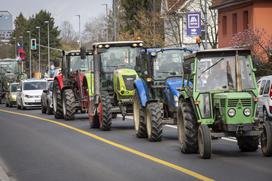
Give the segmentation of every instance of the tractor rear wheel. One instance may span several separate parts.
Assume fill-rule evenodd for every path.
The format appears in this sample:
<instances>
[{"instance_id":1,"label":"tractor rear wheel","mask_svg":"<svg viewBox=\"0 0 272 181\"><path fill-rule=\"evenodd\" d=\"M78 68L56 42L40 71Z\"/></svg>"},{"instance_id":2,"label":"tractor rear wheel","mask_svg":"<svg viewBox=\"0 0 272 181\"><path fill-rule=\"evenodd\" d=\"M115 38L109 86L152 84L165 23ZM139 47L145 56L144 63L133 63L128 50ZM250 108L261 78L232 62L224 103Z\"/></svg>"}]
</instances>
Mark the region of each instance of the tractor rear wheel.
<instances>
[{"instance_id":1,"label":"tractor rear wheel","mask_svg":"<svg viewBox=\"0 0 272 181\"><path fill-rule=\"evenodd\" d=\"M263 131L260 138L261 142L261 149L264 156L272 156L272 126L271 122L267 121L264 122Z\"/></svg>"},{"instance_id":2,"label":"tractor rear wheel","mask_svg":"<svg viewBox=\"0 0 272 181\"><path fill-rule=\"evenodd\" d=\"M198 145L200 157L204 159L209 159L211 156L211 136L209 128L207 125L200 125L198 131Z\"/></svg>"},{"instance_id":3,"label":"tractor rear wheel","mask_svg":"<svg viewBox=\"0 0 272 181\"><path fill-rule=\"evenodd\" d=\"M141 106L138 93L135 90L135 94L133 100L133 113L134 127L136 134L137 137L140 138L146 138L147 136L147 132L145 120L145 115L144 110Z\"/></svg>"},{"instance_id":4,"label":"tractor rear wheel","mask_svg":"<svg viewBox=\"0 0 272 181\"><path fill-rule=\"evenodd\" d=\"M156 142L161 141L162 137L162 132L163 126L162 121L162 117L160 105L157 103L149 103L146 108L146 124L147 136L148 140L152 142Z\"/></svg>"},{"instance_id":5,"label":"tractor rear wheel","mask_svg":"<svg viewBox=\"0 0 272 181\"><path fill-rule=\"evenodd\" d=\"M185 102L180 102L178 110L177 124L178 132L178 136L181 147L181 151L184 153L197 153L198 149L198 140L197 142L198 136L198 124L193 109L189 103Z\"/></svg>"},{"instance_id":6,"label":"tractor rear wheel","mask_svg":"<svg viewBox=\"0 0 272 181\"><path fill-rule=\"evenodd\" d=\"M62 119L63 117L62 98L61 100L61 91L57 80L54 80L53 85L53 107L54 115L56 119Z\"/></svg>"},{"instance_id":7,"label":"tractor rear wheel","mask_svg":"<svg viewBox=\"0 0 272 181\"><path fill-rule=\"evenodd\" d=\"M101 130L105 131L109 131L111 130L112 114L111 110L112 108L111 100L109 96L110 95L105 94L101 96L101 103L102 109L100 113L99 114L100 126Z\"/></svg>"},{"instance_id":8,"label":"tractor rear wheel","mask_svg":"<svg viewBox=\"0 0 272 181\"><path fill-rule=\"evenodd\" d=\"M254 152L258 149L259 141L259 136L237 136L237 141L240 151L245 152Z\"/></svg>"},{"instance_id":9,"label":"tractor rear wheel","mask_svg":"<svg viewBox=\"0 0 272 181\"><path fill-rule=\"evenodd\" d=\"M97 111L96 111L95 115L91 118L89 118L90 126L90 128L94 128L95 129L100 127L99 117Z\"/></svg>"},{"instance_id":10,"label":"tractor rear wheel","mask_svg":"<svg viewBox=\"0 0 272 181\"><path fill-rule=\"evenodd\" d=\"M62 99L63 105L63 115L65 120L74 120L74 115L76 111L76 106L75 108L76 103L74 102L76 102L73 90L71 89L65 89L63 92L62 97L63 95Z\"/></svg>"}]
</instances>

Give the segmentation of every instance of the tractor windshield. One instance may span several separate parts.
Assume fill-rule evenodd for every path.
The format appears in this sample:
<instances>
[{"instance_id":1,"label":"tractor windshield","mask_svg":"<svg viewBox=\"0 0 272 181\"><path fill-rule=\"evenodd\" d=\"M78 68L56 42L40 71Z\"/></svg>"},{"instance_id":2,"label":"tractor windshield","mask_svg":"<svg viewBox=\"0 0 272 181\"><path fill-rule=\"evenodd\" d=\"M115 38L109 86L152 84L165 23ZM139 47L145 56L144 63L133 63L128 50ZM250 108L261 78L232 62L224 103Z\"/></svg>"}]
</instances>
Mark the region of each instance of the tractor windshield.
<instances>
[{"instance_id":1,"label":"tractor windshield","mask_svg":"<svg viewBox=\"0 0 272 181\"><path fill-rule=\"evenodd\" d=\"M251 66L247 56L243 55L238 56L237 64L235 60L235 55L232 56L224 56L204 57L200 58L197 67L197 82L196 86L198 91L202 92L214 90L219 90L226 91L237 90L237 78L238 72L242 73L241 74L241 84L242 90L254 89L255 87Z\"/></svg>"},{"instance_id":2,"label":"tractor windshield","mask_svg":"<svg viewBox=\"0 0 272 181\"><path fill-rule=\"evenodd\" d=\"M15 61L7 61L5 62L0 62L0 73L16 73L18 70L17 62Z\"/></svg>"},{"instance_id":3,"label":"tractor windshield","mask_svg":"<svg viewBox=\"0 0 272 181\"><path fill-rule=\"evenodd\" d=\"M77 71L77 70L85 72L91 70L92 68L92 62L93 56L89 55L85 57L87 58L85 59L81 59L81 56L70 56L70 72Z\"/></svg>"},{"instance_id":4,"label":"tractor windshield","mask_svg":"<svg viewBox=\"0 0 272 181\"><path fill-rule=\"evenodd\" d=\"M157 53L156 57L153 64L154 66L154 79L165 79L170 76L181 76L183 68L182 65L184 58L184 56L189 54L190 53L189 51L179 50L164 50L166 51L161 51Z\"/></svg>"},{"instance_id":5,"label":"tractor windshield","mask_svg":"<svg viewBox=\"0 0 272 181\"><path fill-rule=\"evenodd\" d=\"M136 60L136 58L139 54L140 53L139 48L135 48L128 46L126 47L112 47L108 49L107 50L104 54L103 52L101 56L102 68L103 72L112 72L116 69L120 67L121 68L134 68Z\"/></svg>"}]
</instances>

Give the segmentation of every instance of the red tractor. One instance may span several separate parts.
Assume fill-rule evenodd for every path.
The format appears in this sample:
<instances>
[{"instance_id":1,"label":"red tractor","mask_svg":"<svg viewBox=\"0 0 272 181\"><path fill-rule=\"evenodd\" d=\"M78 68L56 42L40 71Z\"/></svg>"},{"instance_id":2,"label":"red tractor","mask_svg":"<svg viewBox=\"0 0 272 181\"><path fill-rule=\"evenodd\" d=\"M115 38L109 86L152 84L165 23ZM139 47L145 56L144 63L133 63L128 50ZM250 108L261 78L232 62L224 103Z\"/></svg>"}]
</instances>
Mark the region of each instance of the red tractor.
<instances>
[{"instance_id":1,"label":"red tractor","mask_svg":"<svg viewBox=\"0 0 272 181\"><path fill-rule=\"evenodd\" d=\"M86 52L83 48L79 51L63 52L62 64L62 68L61 73L54 78L53 87L53 107L55 118L59 119L63 118L66 120L74 120L76 113L80 111L80 113L86 113L88 109L89 103L89 97L91 93L90 85L91 75L90 70L92 69L92 65L93 57L91 52Z\"/></svg>"}]
</instances>

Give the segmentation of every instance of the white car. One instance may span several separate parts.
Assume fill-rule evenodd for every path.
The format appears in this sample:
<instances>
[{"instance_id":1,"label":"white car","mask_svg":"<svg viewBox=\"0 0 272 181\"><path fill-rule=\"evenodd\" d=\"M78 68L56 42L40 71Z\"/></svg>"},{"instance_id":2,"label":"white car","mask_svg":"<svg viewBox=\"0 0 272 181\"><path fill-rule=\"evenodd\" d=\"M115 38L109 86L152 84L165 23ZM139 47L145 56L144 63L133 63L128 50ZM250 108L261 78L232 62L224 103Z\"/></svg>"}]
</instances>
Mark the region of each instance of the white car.
<instances>
[{"instance_id":1,"label":"white car","mask_svg":"<svg viewBox=\"0 0 272 181\"><path fill-rule=\"evenodd\" d=\"M45 90L47 85L47 81L45 80L38 80L31 79L27 80L22 80L19 85L17 94L16 101L17 109L24 109L34 107L41 107L41 97L43 90Z\"/></svg>"},{"instance_id":2,"label":"white car","mask_svg":"<svg viewBox=\"0 0 272 181\"><path fill-rule=\"evenodd\" d=\"M272 75L270 76L265 76L258 80L257 83L259 90L258 101L258 105L257 109L258 113L259 116L264 118L264 120L272 120L272 87L271 89L272 83Z\"/></svg>"}]
</instances>

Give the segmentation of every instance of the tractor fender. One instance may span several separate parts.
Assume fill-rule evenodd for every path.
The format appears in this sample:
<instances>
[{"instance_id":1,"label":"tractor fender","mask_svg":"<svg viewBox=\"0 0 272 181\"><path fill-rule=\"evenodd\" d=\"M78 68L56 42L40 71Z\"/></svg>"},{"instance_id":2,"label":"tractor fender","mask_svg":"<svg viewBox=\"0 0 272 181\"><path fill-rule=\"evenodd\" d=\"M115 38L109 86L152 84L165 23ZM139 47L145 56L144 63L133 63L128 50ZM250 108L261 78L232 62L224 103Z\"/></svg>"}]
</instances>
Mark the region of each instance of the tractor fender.
<instances>
[{"instance_id":1,"label":"tractor fender","mask_svg":"<svg viewBox=\"0 0 272 181\"><path fill-rule=\"evenodd\" d=\"M137 79L134 81L134 85L137 92L139 96L141 106L144 107L145 107L147 103L149 98L149 94L147 86L145 82L141 79Z\"/></svg>"},{"instance_id":2,"label":"tractor fender","mask_svg":"<svg viewBox=\"0 0 272 181\"><path fill-rule=\"evenodd\" d=\"M57 79L60 90L64 89L63 88L63 78L62 74L60 74L56 76L55 79L56 81Z\"/></svg>"}]
</instances>

